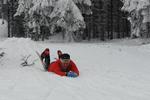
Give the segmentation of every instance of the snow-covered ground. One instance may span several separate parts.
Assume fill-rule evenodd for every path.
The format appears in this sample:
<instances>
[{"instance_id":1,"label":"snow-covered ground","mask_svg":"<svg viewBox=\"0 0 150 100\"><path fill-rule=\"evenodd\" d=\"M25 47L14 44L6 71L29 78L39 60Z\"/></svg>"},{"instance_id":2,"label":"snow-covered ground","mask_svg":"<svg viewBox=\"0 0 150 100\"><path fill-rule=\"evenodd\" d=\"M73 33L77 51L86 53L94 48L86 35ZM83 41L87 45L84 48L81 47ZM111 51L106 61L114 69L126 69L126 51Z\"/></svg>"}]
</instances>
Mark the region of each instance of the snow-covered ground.
<instances>
[{"instance_id":1,"label":"snow-covered ground","mask_svg":"<svg viewBox=\"0 0 150 100\"><path fill-rule=\"evenodd\" d=\"M0 57L0 100L61 100L122 100L150 100L150 45L135 45L137 41L130 41L126 40L122 41L115 41L108 43L59 43L37 42L31 41L30 39L18 38L8 38L10 39L0 40L0 53L5 51L4 57ZM47 46L51 51L51 59L57 58L56 51L59 49L70 54L72 59L75 61L80 71L80 76L77 78L73 78L61 77L55 74L47 72L44 72L41 64L39 59L35 52L36 51L42 52ZM29 63L35 62L34 66L29 66L23 67L20 65L23 61L22 58L29 55L31 55L29 58Z\"/></svg>"},{"instance_id":2,"label":"snow-covered ground","mask_svg":"<svg viewBox=\"0 0 150 100\"><path fill-rule=\"evenodd\" d=\"M138 45L142 42L136 39L134 40L127 39L119 40L114 40L109 42L101 43L51 43L55 41L37 42L31 41L30 39L18 38L7 38L7 27L6 23L1 25L2 20L0 20L0 82L0 100L61 100L122 100L150 100L150 45ZM59 49L70 54L72 59L76 62L80 72L80 76L77 78L73 78L61 77L55 74L47 72L44 72L41 64L35 51L42 52L45 48L49 48L51 52L51 60L53 60L57 57L56 52ZM36 63L32 66L28 66L24 67L20 64L24 61L22 59L30 55L28 62L30 65L32 62ZM2 52L6 52L2 58L1 54Z\"/></svg>"}]
</instances>

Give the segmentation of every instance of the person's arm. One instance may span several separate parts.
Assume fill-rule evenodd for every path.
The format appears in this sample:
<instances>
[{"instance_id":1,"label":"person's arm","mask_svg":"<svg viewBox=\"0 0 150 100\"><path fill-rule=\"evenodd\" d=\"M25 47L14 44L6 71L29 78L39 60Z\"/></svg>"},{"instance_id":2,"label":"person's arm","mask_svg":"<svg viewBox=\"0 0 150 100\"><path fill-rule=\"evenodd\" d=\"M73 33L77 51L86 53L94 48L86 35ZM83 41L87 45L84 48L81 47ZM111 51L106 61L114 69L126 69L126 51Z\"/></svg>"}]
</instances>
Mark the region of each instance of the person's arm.
<instances>
[{"instance_id":1,"label":"person's arm","mask_svg":"<svg viewBox=\"0 0 150 100\"><path fill-rule=\"evenodd\" d=\"M62 76L66 76L66 72L62 72L61 69L60 69L58 64L56 63L53 64L52 63L48 69L48 72L53 72L57 74L58 75Z\"/></svg>"},{"instance_id":2,"label":"person's arm","mask_svg":"<svg viewBox=\"0 0 150 100\"><path fill-rule=\"evenodd\" d=\"M66 76L66 72L63 72L59 69L55 69L52 71L58 75L62 76Z\"/></svg>"},{"instance_id":3,"label":"person's arm","mask_svg":"<svg viewBox=\"0 0 150 100\"><path fill-rule=\"evenodd\" d=\"M79 77L79 71L76 65L72 60L71 63L71 70L69 70L75 72Z\"/></svg>"}]
</instances>

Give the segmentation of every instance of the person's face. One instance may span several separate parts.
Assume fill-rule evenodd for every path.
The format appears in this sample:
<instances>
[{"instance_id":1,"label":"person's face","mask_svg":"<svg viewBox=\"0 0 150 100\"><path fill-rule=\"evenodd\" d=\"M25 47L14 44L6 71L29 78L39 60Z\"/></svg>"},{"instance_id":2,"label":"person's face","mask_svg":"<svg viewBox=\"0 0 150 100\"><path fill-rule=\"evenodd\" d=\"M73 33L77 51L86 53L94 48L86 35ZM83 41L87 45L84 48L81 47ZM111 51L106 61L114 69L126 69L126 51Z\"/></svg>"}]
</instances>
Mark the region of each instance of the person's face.
<instances>
[{"instance_id":1,"label":"person's face","mask_svg":"<svg viewBox=\"0 0 150 100\"><path fill-rule=\"evenodd\" d=\"M64 67L68 67L70 63L70 59L67 59L63 60L65 59L60 59L62 67L63 66Z\"/></svg>"}]
</instances>

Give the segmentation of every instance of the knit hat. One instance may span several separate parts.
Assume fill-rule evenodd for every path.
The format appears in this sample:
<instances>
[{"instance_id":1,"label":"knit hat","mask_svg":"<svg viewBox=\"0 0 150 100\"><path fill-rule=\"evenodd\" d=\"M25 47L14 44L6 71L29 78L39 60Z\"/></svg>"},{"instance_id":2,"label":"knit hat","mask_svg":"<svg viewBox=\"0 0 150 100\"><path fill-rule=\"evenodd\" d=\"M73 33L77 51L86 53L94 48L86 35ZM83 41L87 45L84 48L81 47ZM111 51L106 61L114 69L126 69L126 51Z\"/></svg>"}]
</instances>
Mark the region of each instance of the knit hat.
<instances>
[{"instance_id":1,"label":"knit hat","mask_svg":"<svg viewBox=\"0 0 150 100\"><path fill-rule=\"evenodd\" d=\"M69 59L70 59L70 55L66 53L62 54L60 57L60 59L65 59L63 60L67 59L66 60Z\"/></svg>"}]
</instances>

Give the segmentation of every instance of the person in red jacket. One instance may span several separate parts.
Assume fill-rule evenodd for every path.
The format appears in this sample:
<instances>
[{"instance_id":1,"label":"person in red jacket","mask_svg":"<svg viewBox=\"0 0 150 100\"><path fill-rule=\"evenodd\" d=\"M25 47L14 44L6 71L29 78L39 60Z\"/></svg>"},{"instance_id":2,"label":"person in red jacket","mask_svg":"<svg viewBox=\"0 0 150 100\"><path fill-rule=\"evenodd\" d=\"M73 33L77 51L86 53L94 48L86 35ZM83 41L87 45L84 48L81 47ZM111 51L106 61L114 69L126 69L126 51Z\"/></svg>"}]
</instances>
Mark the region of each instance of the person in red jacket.
<instances>
[{"instance_id":1,"label":"person in red jacket","mask_svg":"<svg viewBox=\"0 0 150 100\"><path fill-rule=\"evenodd\" d=\"M48 68L48 72L53 72L57 74L57 75L71 77L75 77L79 76L79 71L75 63L70 59L70 55L66 53L60 55L60 59L58 59L50 64Z\"/></svg>"}]
</instances>

